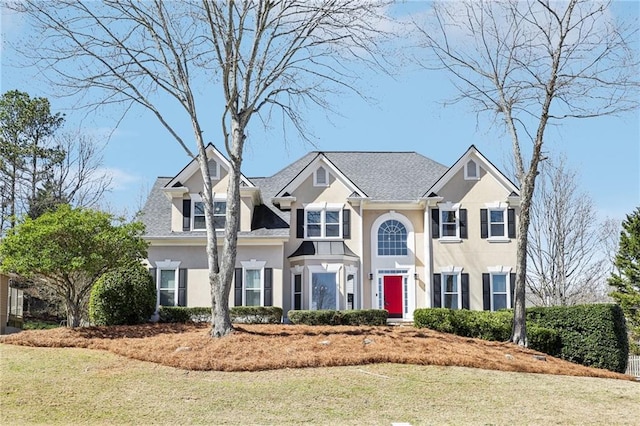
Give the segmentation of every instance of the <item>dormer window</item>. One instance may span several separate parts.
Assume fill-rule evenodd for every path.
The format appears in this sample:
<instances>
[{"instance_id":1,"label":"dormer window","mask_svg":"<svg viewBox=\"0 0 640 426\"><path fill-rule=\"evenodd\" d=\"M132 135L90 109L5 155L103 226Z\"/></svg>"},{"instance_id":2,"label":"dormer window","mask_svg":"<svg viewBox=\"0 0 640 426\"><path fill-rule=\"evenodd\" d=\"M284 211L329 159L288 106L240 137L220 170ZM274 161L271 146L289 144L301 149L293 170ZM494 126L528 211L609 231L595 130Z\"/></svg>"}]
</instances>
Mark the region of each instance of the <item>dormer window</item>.
<instances>
[{"instance_id":1,"label":"dormer window","mask_svg":"<svg viewBox=\"0 0 640 426\"><path fill-rule=\"evenodd\" d=\"M314 173L314 186L319 187L321 187L328 186L329 182L329 176L328 172L323 166L319 166Z\"/></svg>"},{"instance_id":2,"label":"dormer window","mask_svg":"<svg viewBox=\"0 0 640 426\"><path fill-rule=\"evenodd\" d=\"M472 159L470 159L466 164L464 169L465 171L464 176L465 180L478 180L480 176L478 163Z\"/></svg>"}]
</instances>

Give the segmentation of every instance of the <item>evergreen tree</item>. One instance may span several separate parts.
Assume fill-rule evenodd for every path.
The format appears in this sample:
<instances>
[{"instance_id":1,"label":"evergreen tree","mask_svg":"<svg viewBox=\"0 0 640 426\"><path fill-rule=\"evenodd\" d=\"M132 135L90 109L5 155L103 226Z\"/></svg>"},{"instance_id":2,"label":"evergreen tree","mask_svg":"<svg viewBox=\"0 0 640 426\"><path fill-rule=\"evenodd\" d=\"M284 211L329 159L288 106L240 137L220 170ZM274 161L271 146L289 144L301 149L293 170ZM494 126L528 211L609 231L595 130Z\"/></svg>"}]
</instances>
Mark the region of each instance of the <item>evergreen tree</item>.
<instances>
[{"instance_id":1,"label":"evergreen tree","mask_svg":"<svg viewBox=\"0 0 640 426\"><path fill-rule=\"evenodd\" d=\"M609 284L616 289L610 294L622 308L626 317L631 339L630 350L635 353L640 354L640 206L633 213L628 215L622 225L623 229L620 236L619 249L614 262L615 270L609 280Z\"/></svg>"}]
</instances>

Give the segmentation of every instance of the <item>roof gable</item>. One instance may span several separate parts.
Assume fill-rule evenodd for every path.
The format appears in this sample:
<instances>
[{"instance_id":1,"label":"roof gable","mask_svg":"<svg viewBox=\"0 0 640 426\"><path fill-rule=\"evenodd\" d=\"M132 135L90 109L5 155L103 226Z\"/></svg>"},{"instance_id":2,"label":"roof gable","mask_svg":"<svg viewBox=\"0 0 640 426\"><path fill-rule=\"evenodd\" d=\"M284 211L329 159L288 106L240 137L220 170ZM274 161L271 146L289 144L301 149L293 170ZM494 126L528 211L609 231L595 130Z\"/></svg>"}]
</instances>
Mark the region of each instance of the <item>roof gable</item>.
<instances>
[{"instance_id":1,"label":"roof gable","mask_svg":"<svg viewBox=\"0 0 640 426\"><path fill-rule=\"evenodd\" d=\"M496 167L472 144L467 151L424 193L423 197L432 197L437 196L438 192L459 172L461 171L470 160L474 161L495 179L510 193L514 193L519 196L519 188Z\"/></svg>"},{"instance_id":2,"label":"roof gable","mask_svg":"<svg viewBox=\"0 0 640 426\"><path fill-rule=\"evenodd\" d=\"M183 182L184 183L200 170L197 158L193 158L184 168L165 185L165 188L170 188L181 187ZM209 143L205 148L208 160L214 159L218 163L219 167L223 168L228 172L231 168L231 164L227 159L213 144ZM242 174L241 175L241 185L247 187L256 187L253 183Z\"/></svg>"},{"instance_id":3,"label":"roof gable","mask_svg":"<svg viewBox=\"0 0 640 426\"><path fill-rule=\"evenodd\" d=\"M324 153L319 152L301 171L282 188L276 193L275 198L287 196L287 195L291 194L319 168L323 167L347 188L352 192L363 198L367 196L356 184L330 161Z\"/></svg>"}]
</instances>

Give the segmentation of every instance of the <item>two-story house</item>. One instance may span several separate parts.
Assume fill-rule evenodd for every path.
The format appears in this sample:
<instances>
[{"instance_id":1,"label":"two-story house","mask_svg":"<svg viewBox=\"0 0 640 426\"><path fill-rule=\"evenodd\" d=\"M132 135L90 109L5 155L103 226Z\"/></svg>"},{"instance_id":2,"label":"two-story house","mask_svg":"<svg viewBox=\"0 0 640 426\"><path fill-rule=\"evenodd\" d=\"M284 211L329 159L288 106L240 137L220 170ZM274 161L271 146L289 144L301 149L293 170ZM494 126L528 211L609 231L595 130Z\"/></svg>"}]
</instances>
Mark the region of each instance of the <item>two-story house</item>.
<instances>
[{"instance_id":1,"label":"two-story house","mask_svg":"<svg viewBox=\"0 0 640 426\"><path fill-rule=\"evenodd\" d=\"M386 308L391 318L412 319L414 309L421 307L447 307L456 309L495 310L511 306L516 262L515 230L519 214L519 192L517 187L472 145L450 168L414 152L311 152L270 177L250 178L242 176L240 226L234 285L230 298L231 306L248 305L281 306L285 312L291 309L343 309ZM200 194L204 187L195 159L175 176L158 178L142 211L149 246L148 262L157 284L159 305L211 306L205 247L204 217ZM229 162L214 146L207 147L213 183L216 227L221 237L224 229Z\"/></svg>"}]
</instances>

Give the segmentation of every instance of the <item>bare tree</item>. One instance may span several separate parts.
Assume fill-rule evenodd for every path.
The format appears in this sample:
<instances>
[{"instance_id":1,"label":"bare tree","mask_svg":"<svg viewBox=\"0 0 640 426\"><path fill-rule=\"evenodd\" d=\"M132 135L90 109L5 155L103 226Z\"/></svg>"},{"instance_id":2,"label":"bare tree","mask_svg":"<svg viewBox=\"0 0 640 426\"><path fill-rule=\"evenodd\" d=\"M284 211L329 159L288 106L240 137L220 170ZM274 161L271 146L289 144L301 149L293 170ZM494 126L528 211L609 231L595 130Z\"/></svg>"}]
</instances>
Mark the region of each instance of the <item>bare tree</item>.
<instances>
[{"instance_id":1,"label":"bare tree","mask_svg":"<svg viewBox=\"0 0 640 426\"><path fill-rule=\"evenodd\" d=\"M607 251L607 236L603 231L607 229L597 217L593 202L589 196L579 188L577 173L567 168L565 157L554 160L550 159L541 164L540 171L531 208L528 251L527 289L529 290L528 299L538 306L562 306L606 301L608 292L606 280L610 274L611 259Z\"/></svg>"},{"instance_id":2,"label":"bare tree","mask_svg":"<svg viewBox=\"0 0 640 426\"><path fill-rule=\"evenodd\" d=\"M521 191L521 210L518 226L515 300L512 342L526 346L525 304L528 238L532 200L540 162L544 159L542 150L547 126L569 118L588 118L628 111L638 107L638 58L634 48L637 35L637 21L628 25L614 19L608 3L585 0L558 2L548 0L469 1L435 3L427 25L416 23L422 40L422 46L432 57L419 60L426 68L444 70L452 77L459 96L452 101L471 102L478 115L487 113L510 136L516 172Z\"/></svg>"},{"instance_id":3,"label":"bare tree","mask_svg":"<svg viewBox=\"0 0 640 426\"><path fill-rule=\"evenodd\" d=\"M204 182L203 200L207 235L207 251L212 304L212 337L224 336L232 331L228 302L235 263L239 214L239 198L242 157L249 124L255 115L267 122L272 112L278 112L305 137L301 109L310 104L328 107L327 97L342 89L352 90L359 75L348 66L353 61L379 67L375 52L381 37L382 3L357 0L287 0L225 1L209 0L176 2L115 0L96 2L69 0L45 2L26 0L13 6L30 17L34 32L45 36L45 41L21 51L47 67L56 84L78 94L85 94L91 89L101 90L102 96L86 104L92 106L114 103L137 104L151 111L190 156L197 159ZM214 121L219 123L231 166L227 197L226 225L222 254L218 253L216 235L214 231L212 188L202 129ZM211 84L222 92L224 103L219 121L205 111L216 107L209 102ZM183 113L184 121L175 120L175 111L164 109L160 99L173 101ZM191 126L191 136L181 133L180 123ZM187 140L192 138L197 149L193 153Z\"/></svg>"}]
</instances>

